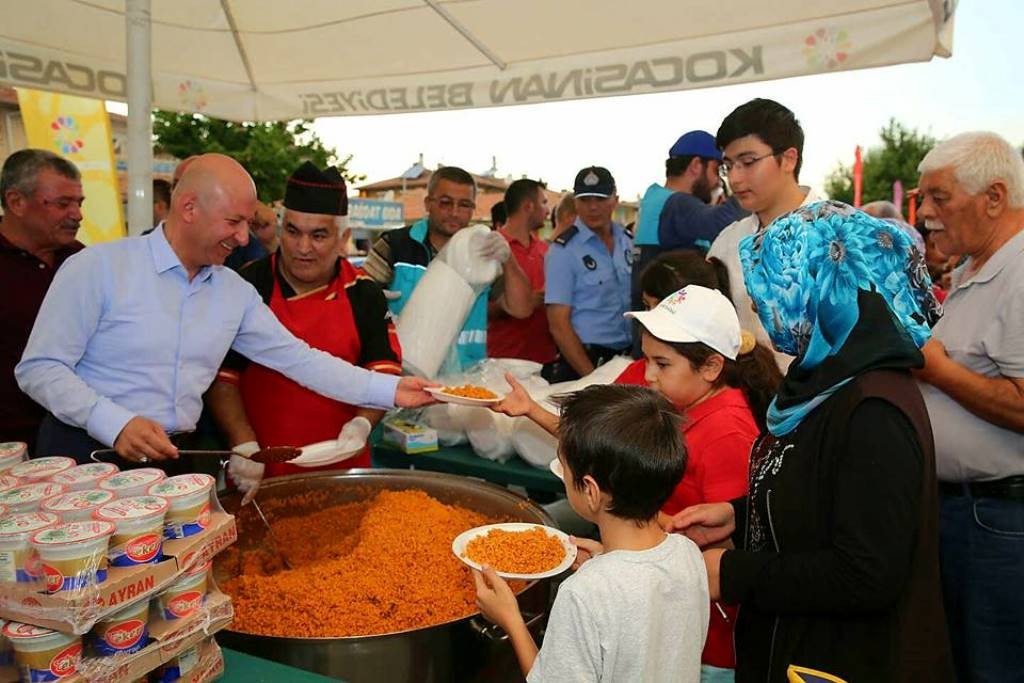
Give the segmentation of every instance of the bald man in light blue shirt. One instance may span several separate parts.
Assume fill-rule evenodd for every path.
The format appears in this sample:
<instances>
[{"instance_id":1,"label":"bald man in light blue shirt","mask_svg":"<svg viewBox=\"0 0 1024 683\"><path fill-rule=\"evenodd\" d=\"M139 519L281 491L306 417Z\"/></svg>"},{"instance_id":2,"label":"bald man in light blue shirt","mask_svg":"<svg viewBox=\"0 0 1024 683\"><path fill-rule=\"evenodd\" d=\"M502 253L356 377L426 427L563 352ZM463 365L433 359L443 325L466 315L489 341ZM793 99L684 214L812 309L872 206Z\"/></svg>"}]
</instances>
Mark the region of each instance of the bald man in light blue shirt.
<instances>
[{"instance_id":1,"label":"bald man in light blue shirt","mask_svg":"<svg viewBox=\"0 0 1024 683\"><path fill-rule=\"evenodd\" d=\"M61 423L81 432L82 438L47 444L46 422L40 434L39 453L56 448L83 461L96 443L114 447L123 458L138 462L177 458L177 451L167 434L194 430L202 408L202 395L212 382L229 348L319 393L347 403L380 408L421 405L432 401L423 390L425 380L372 373L312 348L289 333L263 303L254 288L221 264L235 247L246 244L256 199L252 180L242 167L228 157L210 154L198 158L186 172L173 196L171 212L163 226L147 236L92 246L67 261L57 274L43 304L22 358L14 371L20 387Z\"/></svg>"}]
</instances>

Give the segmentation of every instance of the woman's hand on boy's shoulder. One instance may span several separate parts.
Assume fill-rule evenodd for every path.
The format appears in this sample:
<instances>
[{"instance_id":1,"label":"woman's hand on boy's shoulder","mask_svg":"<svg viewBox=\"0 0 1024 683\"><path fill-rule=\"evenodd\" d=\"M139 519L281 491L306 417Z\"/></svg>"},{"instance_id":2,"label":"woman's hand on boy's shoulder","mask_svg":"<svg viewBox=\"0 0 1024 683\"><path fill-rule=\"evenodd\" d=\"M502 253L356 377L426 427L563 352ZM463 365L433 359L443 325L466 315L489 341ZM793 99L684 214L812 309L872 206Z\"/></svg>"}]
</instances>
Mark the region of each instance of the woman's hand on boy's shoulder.
<instances>
[{"instance_id":1,"label":"woman's hand on boy's shoulder","mask_svg":"<svg viewBox=\"0 0 1024 683\"><path fill-rule=\"evenodd\" d=\"M586 562L598 555L602 554L604 550L603 546L600 542L585 538L579 538L574 536L570 536L570 541L577 546L578 550L577 556L571 567L573 571L577 570Z\"/></svg>"},{"instance_id":2,"label":"woman's hand on boy's shoulder","mask_svg":"<svg viewBox=\"0 0 1024 683\"><path fill-rule=\"evenodd\" d=\"M733 506L729 502L719 503L701 504L689 507L670 517L658 517L666 533L683 533L702 548L722 544L729 540L735 529L735 514Z\"/></svg>"}]
</instances>

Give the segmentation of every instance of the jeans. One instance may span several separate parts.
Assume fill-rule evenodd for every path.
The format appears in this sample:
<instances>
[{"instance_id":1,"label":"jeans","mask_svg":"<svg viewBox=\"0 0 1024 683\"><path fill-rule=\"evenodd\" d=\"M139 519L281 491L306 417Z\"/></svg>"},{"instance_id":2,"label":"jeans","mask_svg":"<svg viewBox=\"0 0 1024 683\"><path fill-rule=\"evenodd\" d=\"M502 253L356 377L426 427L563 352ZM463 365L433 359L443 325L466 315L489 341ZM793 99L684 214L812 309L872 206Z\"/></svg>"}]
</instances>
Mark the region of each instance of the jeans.
<instances>
[{"instance_id":1,"label":"jeans","mask_svg":"<svg viewBox=\"0 0 1024 683\"><path fill-rule=\"evenodd\" d=\"M964 496L941 496L940 517L940 555L944 600L958 680L962 683L1024 683L1024 571L1024 501Z\"/></svg>"}]
</instances>

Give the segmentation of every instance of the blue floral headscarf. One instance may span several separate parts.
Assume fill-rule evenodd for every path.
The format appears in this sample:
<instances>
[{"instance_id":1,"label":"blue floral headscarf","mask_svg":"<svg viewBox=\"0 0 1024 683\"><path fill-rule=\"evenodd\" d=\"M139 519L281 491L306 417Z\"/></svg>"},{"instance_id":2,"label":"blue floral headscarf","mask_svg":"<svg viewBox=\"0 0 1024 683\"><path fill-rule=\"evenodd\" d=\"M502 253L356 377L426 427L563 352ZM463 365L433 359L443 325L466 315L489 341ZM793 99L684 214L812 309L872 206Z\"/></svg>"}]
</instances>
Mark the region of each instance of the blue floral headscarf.
<instances>
[{"instance_id":1,"label":"blue floral headscarf","mask_svg":"<svg viewBox=\"0 0 1024 683\"><path fill-rule=\"evenodd\" d=\"M746 286L775 348L796 358L768 413L768 430L777 437L789 433L817 406L856 375L876 367L918 367L922 362L919 348L930 338L930 327L940 314L924 259L911 238L899 228L839 202L816 202L779 217L763 230L740 241L740 255Z\"/></svg>"}]
</instances>

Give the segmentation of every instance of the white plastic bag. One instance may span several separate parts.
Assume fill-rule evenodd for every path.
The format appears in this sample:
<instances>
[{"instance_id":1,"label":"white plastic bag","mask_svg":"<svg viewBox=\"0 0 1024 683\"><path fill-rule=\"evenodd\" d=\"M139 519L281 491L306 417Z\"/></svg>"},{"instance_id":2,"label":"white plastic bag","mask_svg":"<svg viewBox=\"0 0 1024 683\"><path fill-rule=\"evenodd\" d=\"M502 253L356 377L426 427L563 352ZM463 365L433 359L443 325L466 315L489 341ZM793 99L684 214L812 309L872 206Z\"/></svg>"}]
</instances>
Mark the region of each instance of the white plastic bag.
<instances>
[{"instance_id":1,"label":"white plastic bag","mask_svg":"<svg viewBox=\"0 0 1024 683\"><path fill-rule=\"evenodd\" d=\"M501 263L480 256L480 244L491 232L486 226L476 225L458 231L430 264L409 298L396 323L396 328L403 351L403 365L409 372L431 378L436 377L463 327L475 301L482 291L498 277L502 268Z\"/></svg>"}]
</instances>

